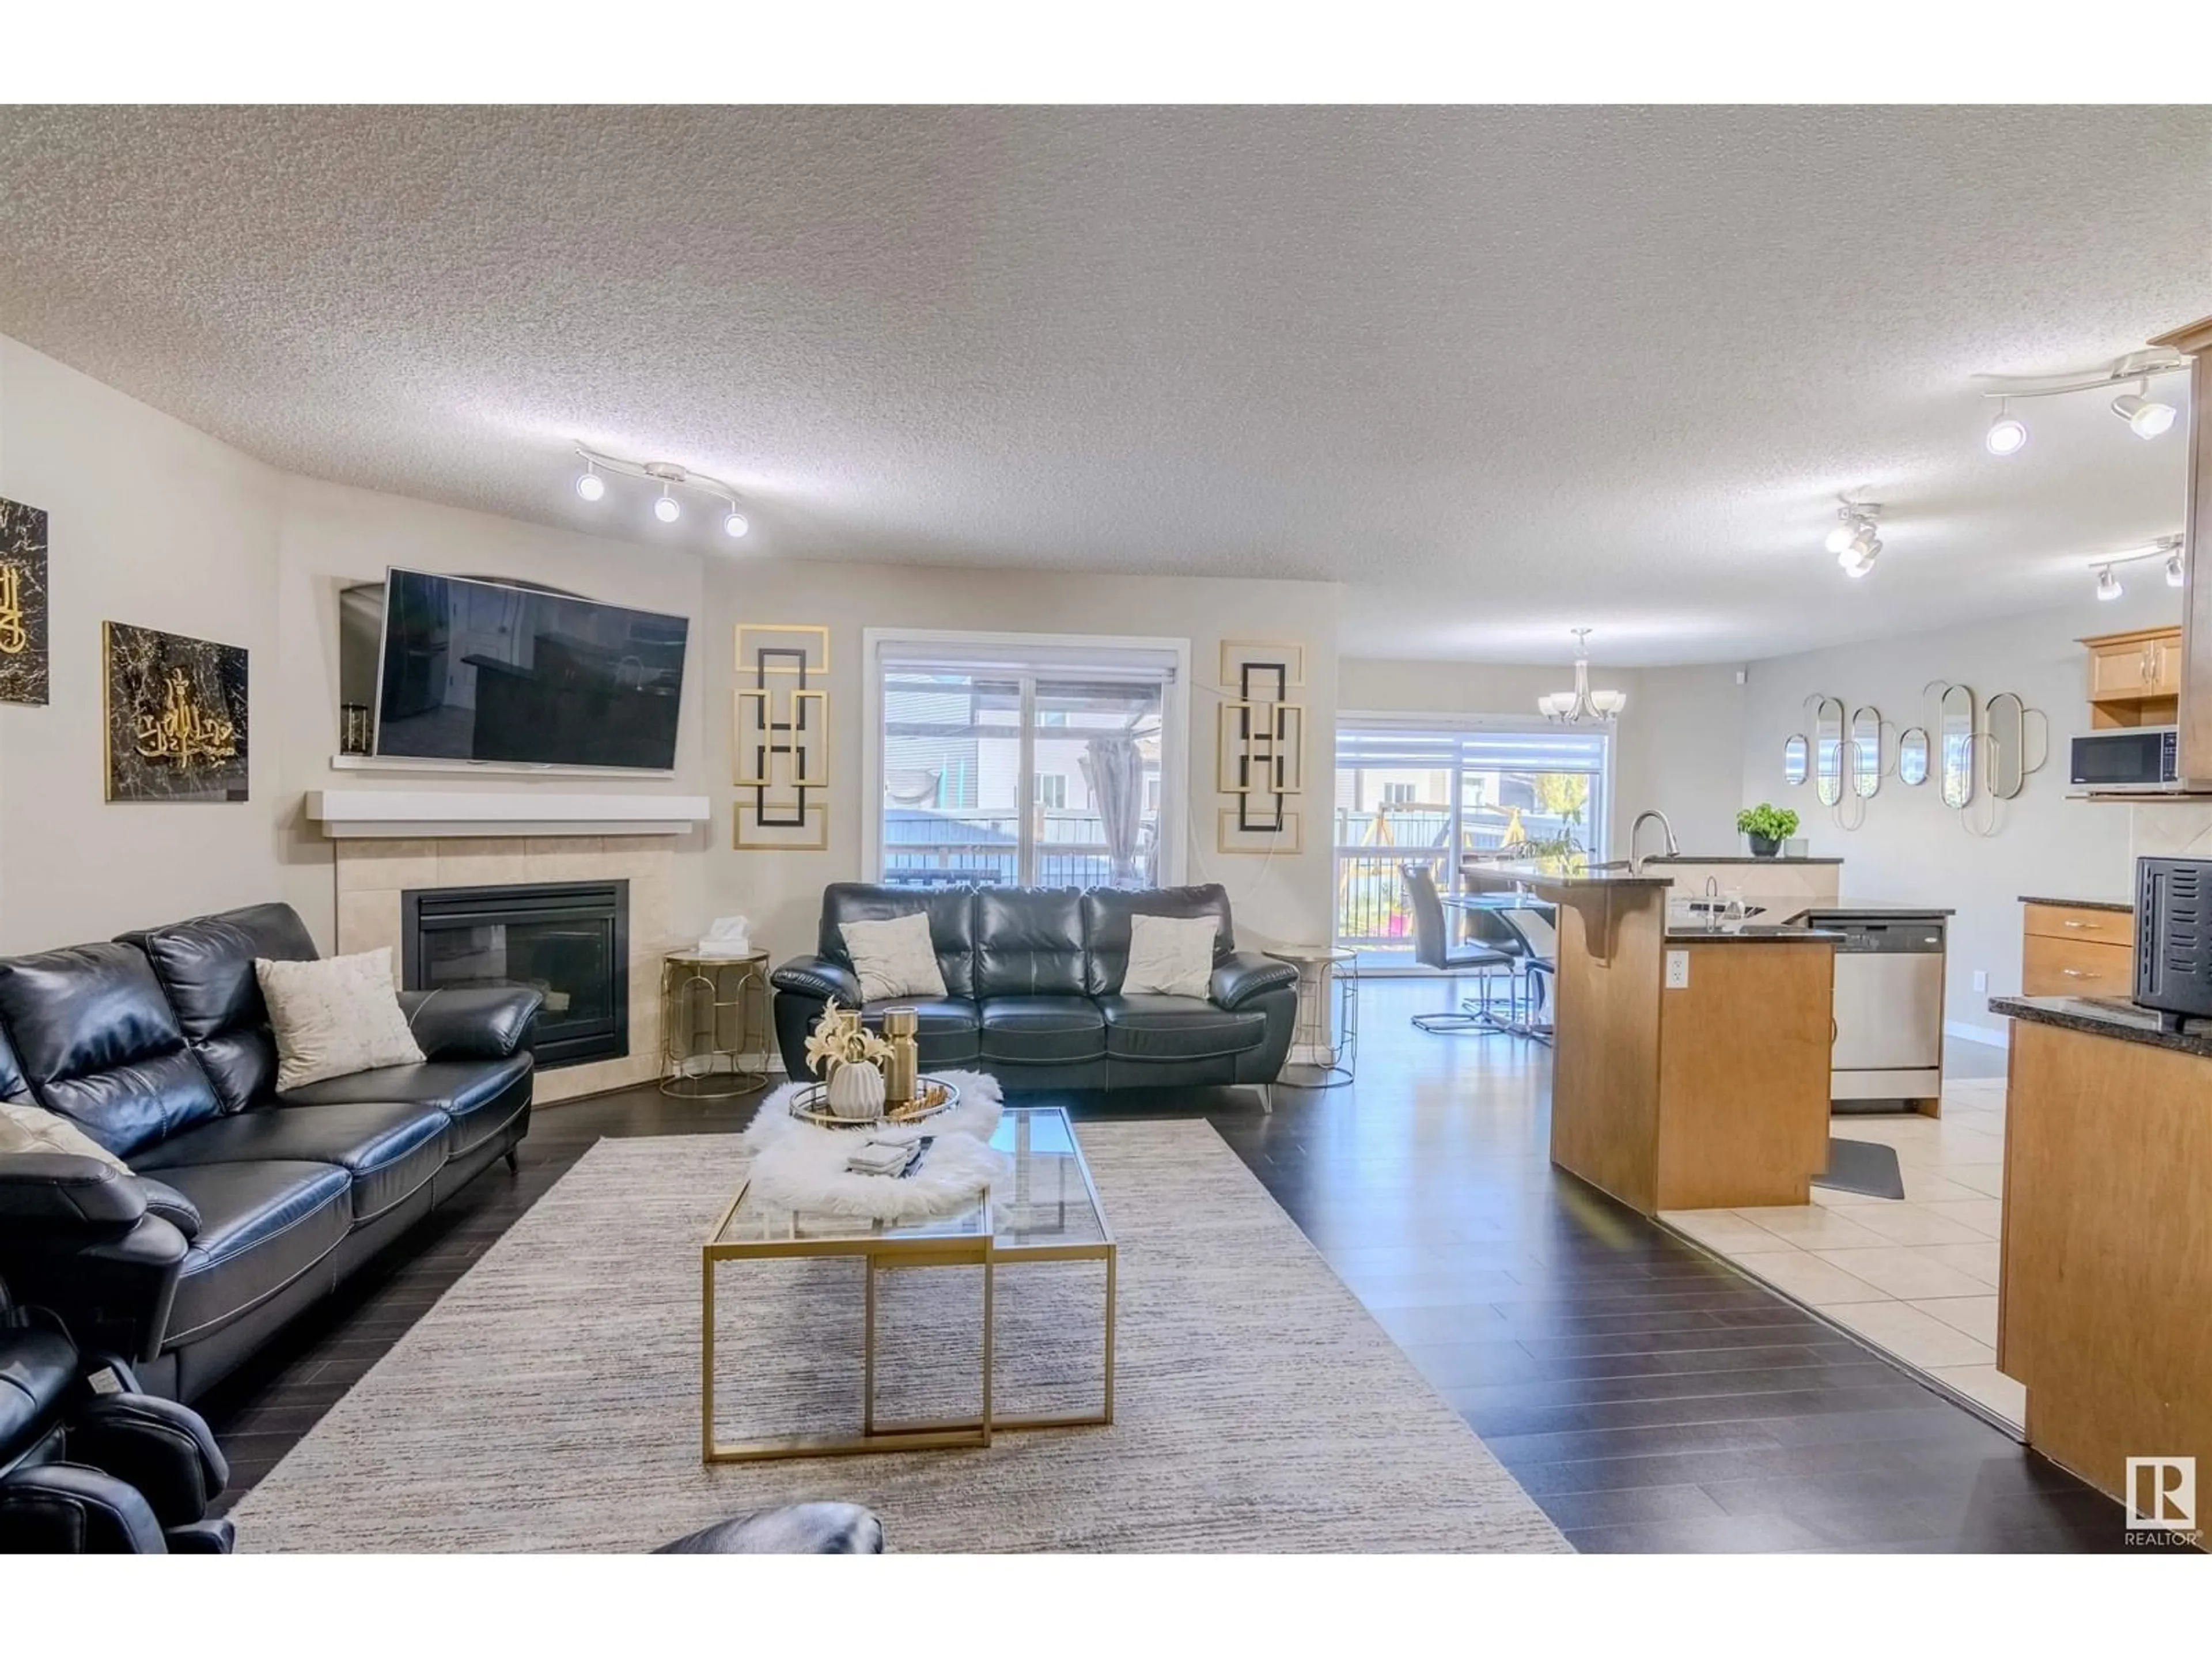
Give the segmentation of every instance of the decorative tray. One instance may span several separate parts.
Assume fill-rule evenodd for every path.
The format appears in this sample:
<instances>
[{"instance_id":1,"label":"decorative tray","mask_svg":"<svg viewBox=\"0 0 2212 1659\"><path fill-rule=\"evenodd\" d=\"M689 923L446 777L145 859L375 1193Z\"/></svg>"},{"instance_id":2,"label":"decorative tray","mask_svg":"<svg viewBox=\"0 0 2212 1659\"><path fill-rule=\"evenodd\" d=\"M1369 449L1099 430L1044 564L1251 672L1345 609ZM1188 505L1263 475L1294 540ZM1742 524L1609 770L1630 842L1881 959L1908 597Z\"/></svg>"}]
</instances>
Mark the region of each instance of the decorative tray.
<instances>
[{"instance_id":1,"label":"decorative tray","mask_svg":"<svg viewBox=\"0 0 2212 1659\"><path fill-rule=\"evenodd\" d=\"M902 1125L922 1121L947 1111L959 1103L960 1095L957 1086L939 1079L925 1076L921 1080L921 1094L916 1100L887 1110L876 1119L849 1119L832 1114L827 1104L827 1084L817 1082L805 1085L793 1096L789 1107L791 1115L808 1123L831 1129L875 1129L889 1125Z\"/></svg>"}]
</instances>

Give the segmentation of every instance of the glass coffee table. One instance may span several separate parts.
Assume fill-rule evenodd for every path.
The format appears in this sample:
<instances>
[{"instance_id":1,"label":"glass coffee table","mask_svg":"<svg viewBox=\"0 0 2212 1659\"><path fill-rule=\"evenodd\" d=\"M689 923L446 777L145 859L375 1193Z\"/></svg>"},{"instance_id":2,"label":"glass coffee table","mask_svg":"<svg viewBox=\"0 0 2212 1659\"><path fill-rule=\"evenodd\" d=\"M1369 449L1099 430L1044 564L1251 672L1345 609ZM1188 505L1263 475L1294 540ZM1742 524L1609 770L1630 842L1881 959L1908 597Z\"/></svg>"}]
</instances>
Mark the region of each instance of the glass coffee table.
<instances>
[{"instance_id":1,"label":"glass coffee table","mask_svg":"<svg viewBox=\"0 0 2212 1659\"><path fill-rule=\"evenodd\" d=\"M1013 1168L1006 1179L954 1214L913 1223L874 1222L763 1203L744 1183L702 1247L702 1461L717 1462L990 1444L994 1431L1110 1425L1113 1420L1116 1247L1067 1116L1060 1109L1009 1109L989 1143L1012 1158ZM716 1267L720 1263L830 1256L863 1259L861 1426L860 1431L724 1442L717 1439L715 1396ZM994 1277L1000 1268L1016 1264L1084 1260L1104 1263L1102 1405L1097 1411L1016 1417L994 1413ZM879 1422L877 1413L877 1277L882 1272L946 1267L981 1268L981 1407L974 1415L926 1421Z\"/></svg>"}]
</instances>

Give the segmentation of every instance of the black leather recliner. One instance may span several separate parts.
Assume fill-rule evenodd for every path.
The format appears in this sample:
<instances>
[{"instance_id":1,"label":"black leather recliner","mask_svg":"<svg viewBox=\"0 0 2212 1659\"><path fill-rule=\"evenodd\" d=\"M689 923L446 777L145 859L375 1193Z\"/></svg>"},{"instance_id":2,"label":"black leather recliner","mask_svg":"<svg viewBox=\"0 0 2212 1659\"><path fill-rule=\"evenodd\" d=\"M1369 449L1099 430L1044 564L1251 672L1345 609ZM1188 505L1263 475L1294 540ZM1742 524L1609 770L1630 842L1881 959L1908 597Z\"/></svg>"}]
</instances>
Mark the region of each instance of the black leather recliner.
<instances>
[{"instance_id":1,"label":"black leather recliner","mask_svg":"<svg viewBox=\"0 0 2212 1659\"><path fill-rule=\"evenodd\" d=\"M45 1310L14 1307L0 1285L0 1553L229 1553L235 1538L232 1523L206 1513L228 1485L228 1468L204 1420L185 1406L144 1394L129 1366L118 1359L82 1355L59 1321Z\"/></svg>"},{"instance_id":2,"label":"black leather recliner","mask_svg":"<svg viewBox=\"0 0 2212 1659\"><path fill-rule=\"evenodd\" d=\"M1286 1058L1295 1023L1297 969L1291 964L1237 951L1228 896L1218 884L1142 890L961 887L931 890L839 883L825 889L817 954L783 963L772 973L778 1042L789 1075L805 1078L805 1038L830 1000L860 1008L872 1024L889 1008L915 1008L924 1068L981 1070L1009 1089L1097 1089L1222 1085L1271 1087ZM887 919L917 912L926 915L947 994L942 999L902 998L865 1002L840 929L848 921ZM1123 994L1133 915L1213 918L1217 930L1210 995L1206 999Z\"/></svg>"},{"instance_id":3,"label":"black leather recliner","mask_svg":"<svg viewBox=\"0 0 2212 1659\"><path fill-rule=\"evenodd\" d=\"M485 1166L513 1152L527 1132L533 1079L527 1036L543 998L520 988L401 994L424 1060L276 1093L276 1057L253 959L313 959L313 941L290 907L270 903L0 963L0 1098L21 1097L63 1116L131 1166L131 1176L89 1158L0 1156L0 1271L24 1301L54 1310L82 1343L132 1361L153 1393L190 1401Z\"/></svg>"}]
</instances>

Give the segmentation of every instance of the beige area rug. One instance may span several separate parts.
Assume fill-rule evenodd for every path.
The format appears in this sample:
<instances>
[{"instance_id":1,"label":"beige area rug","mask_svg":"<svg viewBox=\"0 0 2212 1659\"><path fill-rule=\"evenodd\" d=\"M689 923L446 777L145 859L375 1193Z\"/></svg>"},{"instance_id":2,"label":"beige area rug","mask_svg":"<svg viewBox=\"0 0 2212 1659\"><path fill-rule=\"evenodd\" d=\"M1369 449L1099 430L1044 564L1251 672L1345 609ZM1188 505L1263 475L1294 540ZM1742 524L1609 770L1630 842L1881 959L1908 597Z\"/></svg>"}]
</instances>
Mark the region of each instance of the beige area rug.
<instances>
[{"instance_id":1,"label":"beige area rug","mask_svg":"<svg viewBox=\"0 0 2212 1659\"><path fill-rule=\"evenodd\" d=\"M1079 1124L1102 1202L1121 1247L1115 1424L998 1435L991 1447L707 1467L699 1461L699 1246L744 1167L734 1136L603 1139L492 1249L236 1509L240 1549L253 1551L641 1551L745 1509L806 1498L849 1498L877 1510L895 1551L1565 1551L1561 1534L1350 1294L1235 1153L1202 1121ZM721 1437L858 1422L860 1313L857 1262L737 1263L721 1269L717 1371ZM1096 1262L1002 1267L997 1275L1000 1411L1063 1409L1096 1394L1103 1272ZM883 1278L881 1408L918 1416L975 1392L980 1269L939 1267Z\"/></svg>"}]
</instances>

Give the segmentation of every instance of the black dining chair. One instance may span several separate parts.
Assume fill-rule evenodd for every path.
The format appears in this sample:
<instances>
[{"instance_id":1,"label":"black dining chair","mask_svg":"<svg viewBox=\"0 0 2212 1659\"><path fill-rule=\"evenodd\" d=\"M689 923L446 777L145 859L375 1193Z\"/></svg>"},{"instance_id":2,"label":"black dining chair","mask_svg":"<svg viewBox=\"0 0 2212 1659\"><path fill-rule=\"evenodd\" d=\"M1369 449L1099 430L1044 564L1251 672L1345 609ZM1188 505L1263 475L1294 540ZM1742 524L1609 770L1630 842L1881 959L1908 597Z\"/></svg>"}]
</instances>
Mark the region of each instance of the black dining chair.
<instances>
[{"instance_id":1,"label":"black dining chair","mask_svg":"<svg viewBox=\"0 0 2212 1659\"><path fill-rule=\"evenodd\" d=\"M1425 863L1407 862L1400 868L1414 925L1414 958L1418 964L1449 975L1471 974L1480 979L1483 992L1480 1011L1468 1008L1413 1017L1413 1026L1431 1034L1504 1031L1509 1028L1487 1012L1491 980L1500 972L1512 978L1516 959L1504 951L1486 946L1454 951L1451 946L1443 906L1431 871Z\"/></svg>"}]
</instances>

